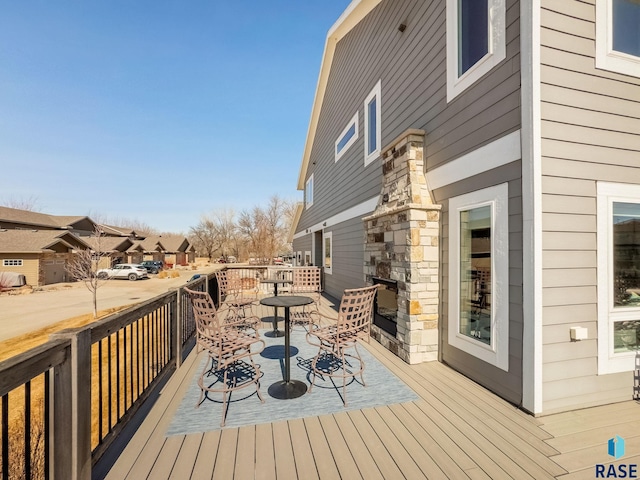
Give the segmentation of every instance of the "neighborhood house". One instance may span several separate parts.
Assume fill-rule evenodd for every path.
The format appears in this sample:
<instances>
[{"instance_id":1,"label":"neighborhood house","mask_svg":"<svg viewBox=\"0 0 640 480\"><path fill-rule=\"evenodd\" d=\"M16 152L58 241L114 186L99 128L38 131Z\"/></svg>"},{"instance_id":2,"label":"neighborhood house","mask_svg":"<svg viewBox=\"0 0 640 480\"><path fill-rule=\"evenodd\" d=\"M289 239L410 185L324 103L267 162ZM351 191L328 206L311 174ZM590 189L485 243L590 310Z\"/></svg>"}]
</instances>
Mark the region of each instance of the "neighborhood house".
<instances>
[{"instance_id":1,"label":"neighborhood house","mask_svg":"<svg viewBox=\"0 0 640 480\"><path fill-rule=\"evenodd\" d=\"M170 266L178 265L183 266L195 261L195 249L186 238L178 235L148 236L130 229L98 224L89 218L80 216L57 216L0 206L0 271L24 276L27 285L38 286L71 281L66 267L73 259L74 251L87 249L101 253L98 263L98 268L108 268L119 263L139 263L145 260L159 260ZM99 238L94 235L97 227L102 234Z\"/></svg>"}]
</instances>

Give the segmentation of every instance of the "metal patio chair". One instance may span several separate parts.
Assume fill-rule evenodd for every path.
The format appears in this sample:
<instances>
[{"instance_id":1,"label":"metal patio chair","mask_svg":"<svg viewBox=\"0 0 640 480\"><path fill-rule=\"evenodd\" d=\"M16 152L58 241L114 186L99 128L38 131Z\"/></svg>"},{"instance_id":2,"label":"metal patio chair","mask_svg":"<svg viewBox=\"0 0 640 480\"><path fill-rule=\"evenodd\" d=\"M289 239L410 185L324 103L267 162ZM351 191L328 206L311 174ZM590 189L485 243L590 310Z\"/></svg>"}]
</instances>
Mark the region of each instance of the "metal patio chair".
<instances>
[{"instance_id":1,"label":"metal patio chair","mask_svg":"<svg viewBox=\"0 0 640 480\"><path fill-rule=\"evenodd\" d=\"M222 414L221 427L225 425L228 406L228 399L231 392L254 385L259 399L264 403L260 390L260 378L262 374L259 365L254 362L253 356L259 354L265 348L265 342L258 337L256 328L253 332L247 331L238 324L221 319L208 293L196 291L184 288L191 301L195 319L198 350L204 350L210 359L205 363L197 382L201 392L196 408L200 406L208 392L215 393L222 393Z\"/></svg>"},{"instance_id":2,"label":"metal patio chair","mask_svg":"<svg viewBox=\"0 0 640 480\"><path fill-rule=\"evenodd\" d=\"M248 309L253 316L253 306L258 302L258 292L256 280L251 278L242 278L240 271L235 269L229 270L220 270L215 272L218 284L219 305L224 304L235 310L238 315L246 315Z\"/></svg>"},{"instance_id":3,"label":"metal patio chair","mask_svg":"<svg viewBox=\"0 0 640 480\"><path fill-rule=\"evenodd\" d=\"M347 406L346 388L347 378L359 376L363 386L366 386L363 375L365 365L356 346L360 340L369 341L370 329L374 298L378 288L375 284L374 286L345 290L338 311L338 317L333 324L317 328L307 333L307 340L311 345L319 347L318 353L311 362L311 370L313 377L309 391L313 388L317 376L342 379L343 405Z\"/></svg>"},{"instance_id":4,"label":"metal patio chair","mask_svg":"<svg viewBox=\"0 0 640 480\"><path fill-rule=\"evenodd\" d=\"M290 289L290 295L301 295L308 296L314 300L314 303L299 308L291 309L290 316L291 328L297 325L302 325L308 332L319 325L320 319L319 306L322 292L321 279L321 269L318 267L307 267L303 268L294 268L292 274L292 283Z\"/></svg>"}]
</instances>

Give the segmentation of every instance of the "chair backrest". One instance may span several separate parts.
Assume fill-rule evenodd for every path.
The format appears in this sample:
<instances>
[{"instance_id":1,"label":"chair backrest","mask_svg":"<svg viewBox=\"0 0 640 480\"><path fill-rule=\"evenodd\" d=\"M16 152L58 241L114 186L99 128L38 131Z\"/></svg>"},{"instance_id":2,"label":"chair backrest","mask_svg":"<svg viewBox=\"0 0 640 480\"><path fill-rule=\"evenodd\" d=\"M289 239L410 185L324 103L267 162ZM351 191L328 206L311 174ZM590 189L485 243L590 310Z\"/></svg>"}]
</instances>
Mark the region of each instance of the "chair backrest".
<instances>
[{"instance_id":1,"label":"chair backrest","mask_svg":"<svg viewBox=\"0 0 640 480\"><path fill-rule=\"evenodd\" d=\"M350 331L359 337L365 337L369 335L375 295L378 289L377 285L354 289L346 289L343 294L338 311L338 331Z\"/></svg>"},{"instance_id":2,"label":"chair backrest","mask_svg":"<svg viewBox=\"0 0 640 480\"><path fill-rule=\"evenodd\" d=\"M318 267L308 267L306 268L297 268L293 269L291 293L321 293L321 269Z\"/></svg>"},{"instance_id":3,"label":"chair backrest","mask_svg":"<svg viewBox=\"0 0 640 480\"><path fill-rule=\"evenodd\" d=\"M221 327L215 306L210 296L207 292L194 291L184 287L184 290L188 295L191 301L195 320L197 333L208 338L213 338L219 335L221 331Z\"/></svg>"}]
</instances>

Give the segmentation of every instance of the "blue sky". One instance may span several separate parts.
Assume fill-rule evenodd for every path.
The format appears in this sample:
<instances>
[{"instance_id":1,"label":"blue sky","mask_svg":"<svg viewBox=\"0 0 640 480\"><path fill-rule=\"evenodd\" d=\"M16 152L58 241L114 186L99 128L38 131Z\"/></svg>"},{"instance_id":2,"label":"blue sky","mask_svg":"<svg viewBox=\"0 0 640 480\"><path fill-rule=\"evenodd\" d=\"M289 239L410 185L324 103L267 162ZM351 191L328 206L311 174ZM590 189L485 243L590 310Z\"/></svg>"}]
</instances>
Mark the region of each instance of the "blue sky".
<instances>
[{"instance_id":1,"label":"blue sky","mask_svg":"<svg viewBox=\"0 0 640 480\"><path fill-rule=\"evenodd\" d=\"M39 211L59 215L97 215L140 220L159 230L187 233L203 213L222 208L246 209L265 204L273 194L300 201L303 195L295 189L327 31L348 5L350 0L240 0L180 1L138 0L62 1L0 0L0 201L36 197Z\"/></svg>"}]
</instances>

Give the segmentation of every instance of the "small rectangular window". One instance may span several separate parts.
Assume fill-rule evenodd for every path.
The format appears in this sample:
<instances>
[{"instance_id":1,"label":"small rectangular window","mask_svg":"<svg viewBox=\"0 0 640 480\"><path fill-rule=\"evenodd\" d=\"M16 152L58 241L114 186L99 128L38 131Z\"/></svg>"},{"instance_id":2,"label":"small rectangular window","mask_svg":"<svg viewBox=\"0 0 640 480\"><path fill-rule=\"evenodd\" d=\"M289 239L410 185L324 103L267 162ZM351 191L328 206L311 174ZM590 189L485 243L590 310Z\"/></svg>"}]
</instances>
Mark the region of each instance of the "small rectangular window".
<instances>
[{"instance_id":1,"label":"small rectangular window","mask_svg":"<svg viewBox=\"0 0 640 480\"><path fill-rule=\"evenodd\" d=\"M4 259L3 262L3 266L23 266L23 260L21 259Z\"/></svg>"},{"instance_id":2,"label":"small rectangular window","mask_svg":"<svg viewBox=\"0 0 640 480\"><path fill-rule=\"evenodd\" d=\"M323 264L325 273L332 274L332 232L325 232L323 242Z\"/></svg>"},{"instance_id":3,"label":"small rectangular window","mask_svg":"<svg viewBox=\"0 0 640 480\"><path fill-rule=\"evenodd\" d=\"M612 42L613 50L633 56L640 57L640 2L637 0L613 0L612 9L613 34Z\"/></svg>"},{"instance_id":4,"label":"small rectangular window","mask_svg":"<svg viewBox=\"0 0 640 480\"><path fill-rule=\"evenodd\" d=\"M640 78L640 2L636 0L597 0L596 5L596 68L633 76Z\"/></svg>"},{"instance_id":5,"label":"small rectangular window","mask_svg":"<svg viewBox=\"0 0 640 480\"><path fill-rule=\"evenodd\" d=\"M446 62L447 78L447 101L451 101L458 95L464 91L506 58L506 0L446 0L446 42L447 58Z\"/></svg>"},{"instance_id":6,"label":"small rectangular window","mask_svg":"<svg viewBox=\"0 0 640 480\"><path fill-rule=\"evenodd\" d=\"M313 205L314 191L313 193L314 185L314 178L313 173L309 178L306 183L305 190L305 200L306 208L308 208Z\"/></svg>"},{"instance_id":7,"label":"small rectangular window","mask_svg":"<svg viewBox=\"0 0 640 480\"><path fill-rule=\"evenodd\" d=\"M336 141L335 146L335 161L337 162L341 157L349 148L349 147L355 143L358 137L358 113L356 113L347 126L340 135Z\"/></svg>"},{"instance_id":8,"label":"small rectangular window","mask_svg":"<svg viewBox=\"0 0 640 480\"><path fill-rule=\"evenodd\" d=\"M459 0L458 7L458 76L461 76L485 56L489 51L489 43L488 0Z\"/></svg>"},{"instance_id":9,"label":"small rectangular window","mask_svg":"<svg viewBox=\"0 0 640 480\"><path fill-rule=\"evenodd\" d=\"M381 149L381 83L379 80L375 87L365 100L364 104L365 118L365 166L374 160L379 157Z\"/></svg>"}]
</instances>

